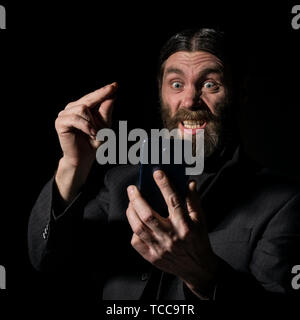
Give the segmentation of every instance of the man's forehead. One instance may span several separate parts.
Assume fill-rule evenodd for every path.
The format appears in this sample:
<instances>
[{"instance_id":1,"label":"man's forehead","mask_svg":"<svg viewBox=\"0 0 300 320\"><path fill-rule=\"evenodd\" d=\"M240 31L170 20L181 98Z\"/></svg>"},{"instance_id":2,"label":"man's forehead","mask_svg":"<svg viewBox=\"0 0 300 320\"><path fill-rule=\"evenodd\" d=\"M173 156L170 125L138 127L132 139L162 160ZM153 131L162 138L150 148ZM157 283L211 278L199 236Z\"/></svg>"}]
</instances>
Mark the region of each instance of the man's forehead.
<instances>
[{"instance_id":1,"label":"man's forehead","mask_svg":"<svg viewBox=\"0 0 300 320\"><path fill-rule=\"evenodd\" d=\"M195 68L200 69L205 68L218 69L223 70L223 64L221 60L214 55L208 52L204 51L198 51L190 52L182 51L178 51L170 56L165 63L165 72L169 68L177 68L181 69L188 68Z\"/></svg>"}]
</instances>

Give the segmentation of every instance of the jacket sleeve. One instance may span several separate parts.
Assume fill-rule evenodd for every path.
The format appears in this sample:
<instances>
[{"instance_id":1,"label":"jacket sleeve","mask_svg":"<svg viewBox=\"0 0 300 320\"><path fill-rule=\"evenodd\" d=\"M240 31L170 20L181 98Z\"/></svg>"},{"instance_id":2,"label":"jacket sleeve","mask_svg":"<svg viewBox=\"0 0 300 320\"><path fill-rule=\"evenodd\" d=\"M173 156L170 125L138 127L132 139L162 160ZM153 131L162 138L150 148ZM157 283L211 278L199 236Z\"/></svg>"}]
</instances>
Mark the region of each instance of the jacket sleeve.
<instances>
[{"instance_id":1,"label":"jacket sleeve","mask_svg":"<svg viewBox=\"0 0 300 320\"><path fill-rule=\"evenodd\" d=\"M220 258L216 282L213 290L210 295L209 299L218 301L229 300L233 301L238 300L249 301L248 299L257 301L261 300L277 298L299 299L300 295L300 290L296 290L292 285L292 280L295 275L291 272L293 267L300 264L300 194L298 193L290 198L273 216L266 225L252 253L248 273L236 271L229 263ZM183 284L183 289L184 295L187 300L197 301L197 297Z\"/></svg>"},{"instance_id":2,"label":"jacket sleeve","mask_svg":"<svg viewBox=\"0 0 300 320\"><path fill-rule=\"evenodd\" d=\"M102 226L103 231L107 222L107 217L109 198L109 194L108 189L104 186L97 193L89 187L88 182L81 191L67 208L60 212L55 205L57 203L58 191L53 177L44 187L37 199L30 216L28 226L28 237L29 257L32 264L38 271L50 272L76 265L83 260L81 256L86 256L89 251L85 249L92 237L88 236L91 230L88 230L90 224L88 220L96 219L98 221L97 226ZM97 232L101 236L101 228ZM88 219L84 219L87 215Z\"/></svg>"},{"instance_id":3,"label":"jacket sleeve","mask_svg":"<svg viewBox=\"0 0 300 320\"><path fill-rule=\"evenodd\" d=\"M287 201L268 223L253 253L250 268L251 272L265 291L280 295L283 294L292 296L299 295L299 290L295 290L291 284L293 276L292 269L294 265L299 265L300 261L300 194L298 193Z\"/></svg>"}]
</instances>

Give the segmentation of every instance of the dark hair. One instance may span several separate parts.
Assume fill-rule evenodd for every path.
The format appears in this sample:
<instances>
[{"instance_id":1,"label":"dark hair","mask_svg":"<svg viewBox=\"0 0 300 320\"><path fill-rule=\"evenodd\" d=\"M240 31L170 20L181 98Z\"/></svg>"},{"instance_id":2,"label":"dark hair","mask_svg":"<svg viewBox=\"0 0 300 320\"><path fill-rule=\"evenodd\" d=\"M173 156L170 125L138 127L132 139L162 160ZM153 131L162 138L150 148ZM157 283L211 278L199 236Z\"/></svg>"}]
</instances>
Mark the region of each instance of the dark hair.
<instances>
[{"instance_id":1,"label":"dark hair","mask_svg":"<svg viewBox=\"0 0 300 320\"><path fill-rule=\"evenodd\" d=\"M226 45L225 36L223 32L212 29L206 28L203 28L195 30L189 29L190 30L185 30L176 34L169 39L162 48L160 53L158 67L158 75L159 87L161 87L161 83L164 67L164 62L173 54L179 51L185 51L189 52L198 51L205 51L211 53L217 57L228 67L229 62Z\"/></svg>"}]
</instances>

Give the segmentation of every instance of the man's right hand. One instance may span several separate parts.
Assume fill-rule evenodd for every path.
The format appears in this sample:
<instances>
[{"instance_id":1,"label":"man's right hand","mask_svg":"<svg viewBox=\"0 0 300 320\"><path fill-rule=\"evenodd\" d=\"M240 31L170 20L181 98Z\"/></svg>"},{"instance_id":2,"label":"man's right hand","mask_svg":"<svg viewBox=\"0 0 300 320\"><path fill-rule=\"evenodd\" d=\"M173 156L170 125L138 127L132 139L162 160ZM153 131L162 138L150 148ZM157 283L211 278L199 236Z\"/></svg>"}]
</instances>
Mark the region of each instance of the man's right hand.
<instances>
[{"instance_id":1,"label":"man's right hand","mask_svg":"<svg viewBox=\"0 0 300 320\"><path fill-rule=\"evenodd\" d=\"M99 146L100 142L96 141L96 135L97 131L111 125L111 117L115 92L118 84L114 82L93 92L88 94L76 101L68 104L63 111L59 113L55 123L56 130L58 134L59 139L65 161L69 163L73 166L78 166L87 165L95 159L96 150Z\"/></svg>"},{"instance_id":2,"label":"man's right hand","mask_svg":"<svg viewBox=\"0 0 300 320\"><path fill-rule=\"evenodd\" d=\"M84 96L78 100L67 105L64 110L59 113L57 118L55 124L63 154L59 164L55 179L57 186L62 197L66 203L70 202L77 193L79 189L85 182L96 155L96 151L100 144L96 139L97 131L103 128L110 127L114 99L117 86L117 82L110 84Z\"/></svg>"}]
</instances>

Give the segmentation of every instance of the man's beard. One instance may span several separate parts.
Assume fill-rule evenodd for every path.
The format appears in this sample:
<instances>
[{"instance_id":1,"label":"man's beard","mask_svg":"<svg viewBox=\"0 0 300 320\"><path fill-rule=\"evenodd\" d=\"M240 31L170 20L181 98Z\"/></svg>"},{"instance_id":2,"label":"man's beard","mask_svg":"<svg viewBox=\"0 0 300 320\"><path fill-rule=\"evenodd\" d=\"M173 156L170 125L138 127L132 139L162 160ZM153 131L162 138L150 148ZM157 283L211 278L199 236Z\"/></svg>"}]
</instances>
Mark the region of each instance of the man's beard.
<instances>
[{"instance_id":1,"label":"man's beard","mask_svg":"<svg viewBox=\"0 0 300 320\"><path fill-rule=\"evenodd\" d=\"M171 118L170 111L170 107L161 101L161 115L164 126L170 131L179 128L179 123L188 120L206 122L206 125L204 131L204 156L206 159L224 147L233 133L232 117L230 105L226 98L215 106L214 115L206 105L202 105L201 107L197 107L191 108L192 110L185 108L180 108ZM193 154L195 154L197 146L196 145L196 135L192 135L193 150Z\"/></svg>"}]
</instances>

